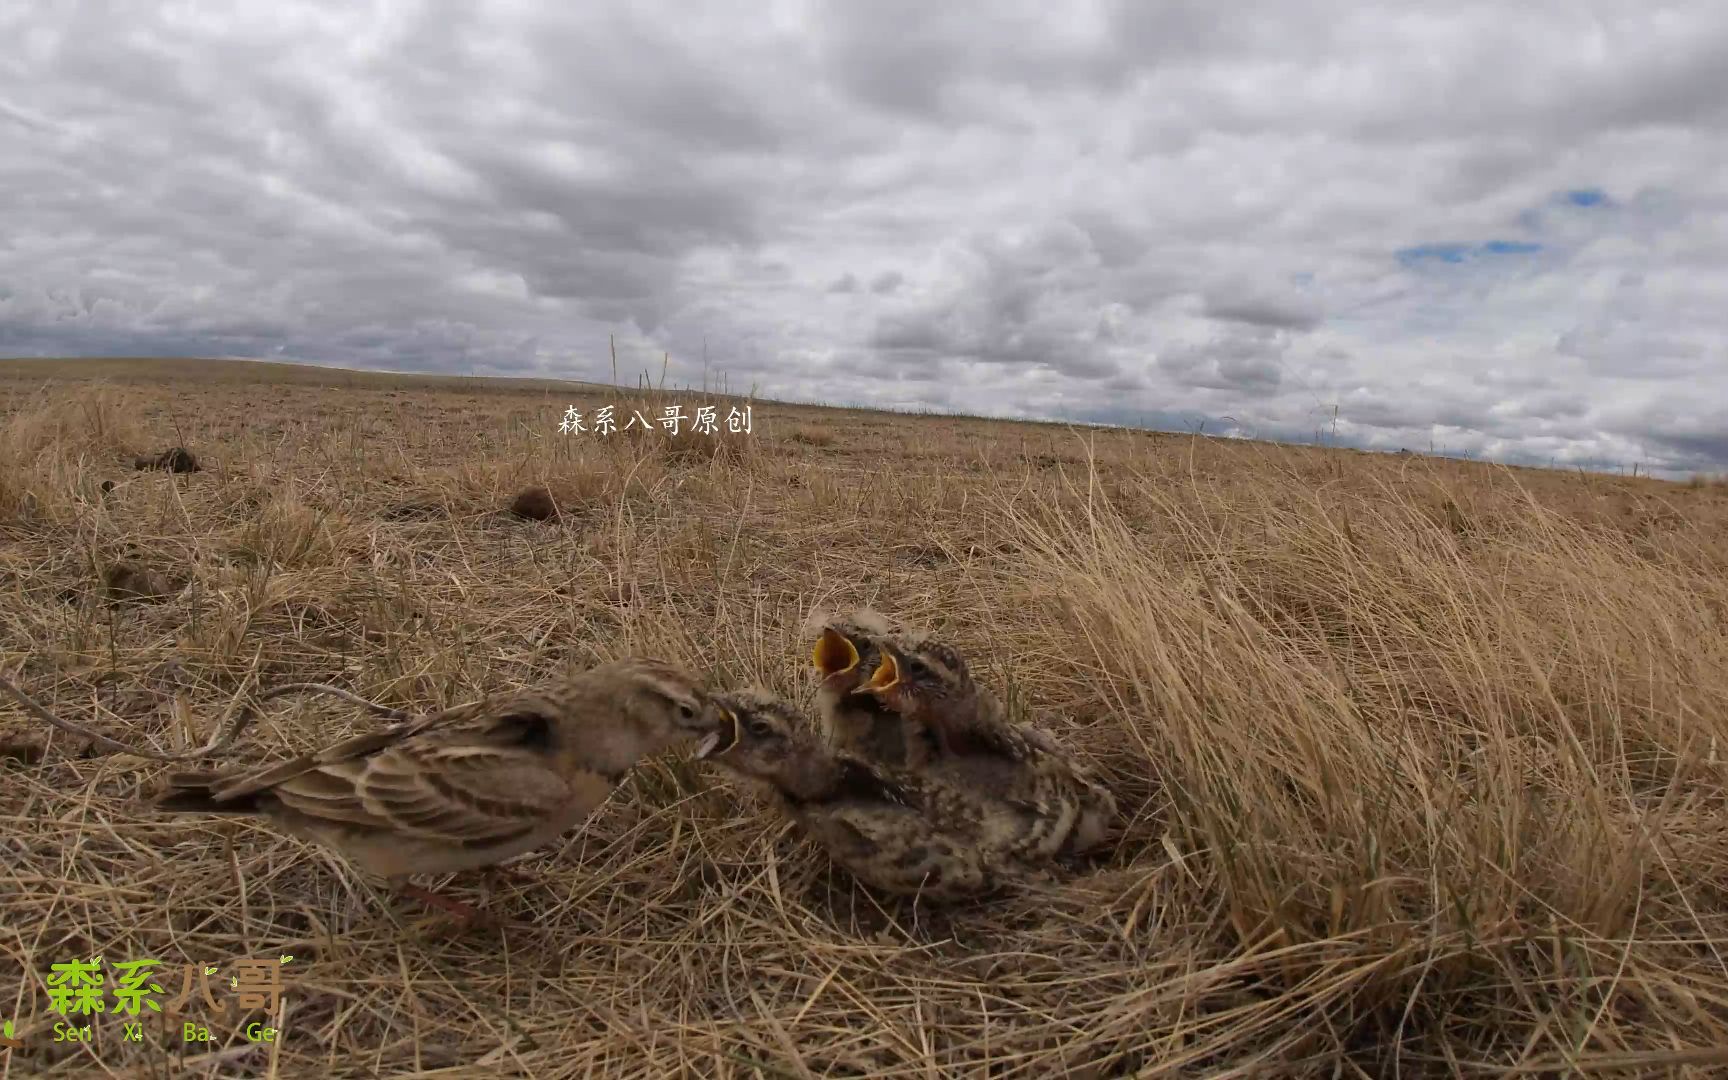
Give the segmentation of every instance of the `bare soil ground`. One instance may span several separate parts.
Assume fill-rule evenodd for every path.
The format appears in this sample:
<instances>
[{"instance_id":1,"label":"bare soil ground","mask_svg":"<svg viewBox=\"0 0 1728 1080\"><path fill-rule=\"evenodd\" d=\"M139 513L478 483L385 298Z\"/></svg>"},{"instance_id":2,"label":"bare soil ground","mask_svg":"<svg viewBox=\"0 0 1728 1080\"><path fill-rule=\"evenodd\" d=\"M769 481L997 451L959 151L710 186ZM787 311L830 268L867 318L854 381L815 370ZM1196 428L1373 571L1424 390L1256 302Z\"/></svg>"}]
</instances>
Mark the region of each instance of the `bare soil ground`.
<instances>
[{"instance_id":1,"label":"bare soil ground","mask_svg":"<svg viewBox=\"0 0 1728 1080\"><path fill-rule=\"evenodd\" d=\"M498 913L504 925L451 936L322 852L248 822L154 816L143 803L168 766L89 749L0 700L0 1010L24 1048L0 1052L3 1076L1124 1076L1722 1075L1728 1052L1728 488L1176 436L754 403L751 434L557 433L565 408L661 411L732 399L218 362L0 362L0 669L61 715L128 742L168 750L199 746L245 690L317 679L414 711L458 703L630 653L659 653L711 672L715 686L757 681L810 701L815 687L798 626L811 607L862 604L947 632L1007 696L1098 765L1125 807L1121 838L1092 864L1033 891L954 910L870 896L710 767L671 756L645 765L584 829L521 863L522 878L427 882ZM51 964L98 955L107 965L155 958L168 1004L187 964L210 967L220 1014L196 992L183 1010L209 1043L147 1009L135 1042L115 1008L75 1022L53 1010ZM378 722L337 701L275 700L224 764L270 761ZM238 960L283 957L279 1004L241 1012L229 980ZM162 589L110 597L102 581L123 560L162 576ZM560 509L548 522L499 513L527 485L544 484ZM180 444L200 458L201 472L135 471L132 459ZM54 1041L55 1024L90 1025L90 1042ZM247 1039L253 1021L278 1029L273 1042Z\"/></svg>"}]
</instances>

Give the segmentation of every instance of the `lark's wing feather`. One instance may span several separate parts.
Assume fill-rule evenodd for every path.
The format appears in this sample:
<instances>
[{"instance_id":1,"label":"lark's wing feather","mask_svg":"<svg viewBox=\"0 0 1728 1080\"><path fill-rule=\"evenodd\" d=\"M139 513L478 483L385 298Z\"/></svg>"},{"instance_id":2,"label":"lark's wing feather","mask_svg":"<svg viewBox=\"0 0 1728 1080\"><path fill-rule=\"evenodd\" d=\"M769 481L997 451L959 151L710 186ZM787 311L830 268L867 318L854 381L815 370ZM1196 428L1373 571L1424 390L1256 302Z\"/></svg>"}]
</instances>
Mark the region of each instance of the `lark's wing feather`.
<instances>
[{"instance_id":1,"label":"lark's wing feather","mask_svg":"<svg viewBox=\"0 0 1728 1080\"><path fill-rule=\"evenodd\" d=\"M324 766L360 759L415 736L444 720L444 713L351 737L314 752L263 767L235 772L181 772L168 775L164 792L155 805L162 810L220 813L255 813L265 810L275 788L317 771ZM328 775L325 785L336 792L349 789L338 776Z\"/></svg>"},{"instance_id":2,"label":"lark's wing feather","mask_svg":"<svg viewBox=\"0 0 1728 1080\"><path fill-rule=\"evenodd\" d=\"M543 823L572 809L573 787L539 755L510 747L459 746L399 746L366 758L322 765L275 786L272 791L283 811L302 820L295 823L310 826L329 823L476 846L491 845L527 835ZM595 806L611 787L602 777L592 776Z\"/></svg>"},{"instance_id":3,"label":"lark's wing feather","mask_svg":"<svg viewBox=\"0 0 1728 1080\"><path fill-rule=\"evenodd\" d=\"M991 794L1005 809L996 824L1003 838L1018 831L1019 835L1002 843L1020 858L1041 859L1060 853L1075 854L1100 845L1112 829L1118 811L1114 796L1049 733L1029 723L1014 721L990 691L980 690L977 709L969 714L933 716L929 739L907 739L912 765L963 787Z\"/></svg>"},{"instance_id":4,"label":"lark's wing feather","mask_svg":"<svg viewBox=\"0 0 1728 1080\"><path fill-rule=\"evenodd\" d=\"M1014 846L1024 857L1045 858L1060 852L1074 854L1100 845L1116 819L1117 805L1113 795L1085 766L1041 731L1026 725L1006 725L980 732L968 752L943 757L929 766L937 773L994 794L1015 811L1024 832Z\"/></svg>"},{"instance_id":5,"label":"lark's wing feather","mask_svg":"<svg viewBox=\"0 0 1728 1080\"><path fill-rule=\"evenodd\" d=\"M933 899L950 900L986 893L1014 873L1011 850L1016 837L1004 833L1001 810L991 810L974 795L932 777L841 754L841 778L828 799L799 808L803 826L852 876L883 891L905 895L916 893Z\"/></svg>"},{"instance_id":6,"label":"lark's wing feather","mask_svg":"<svg viewBox=\"0 0 1728 1080\"><path fill-rule=\"evenodd\" d=\"M488 717L481 703L344 740L317 752L232 778L183 776L170 779L171 792L158 804L164 808L268 813L301 830L392 833L414 838L447 840L463 846L488 846L524 836L553 818L578 813L603 801L613 783L598 774L561 775L544 752L551 713L525 700Z\"/></svg>"},{"instance_id":7,"label":"lark's wing feather","mask_svg":"<svg viewBox=\"0 0 1728 1080\"><path fill-rule=\"evenodd\" d=\"M939 900L985 892L995 882L991 866L979 845L967 842L968 836L937 829L915 809L885 805L871 806L850 805L807 816L805 827L849 873L866 884L899 895L920 893Z\"/></svg>"}]
</instances>

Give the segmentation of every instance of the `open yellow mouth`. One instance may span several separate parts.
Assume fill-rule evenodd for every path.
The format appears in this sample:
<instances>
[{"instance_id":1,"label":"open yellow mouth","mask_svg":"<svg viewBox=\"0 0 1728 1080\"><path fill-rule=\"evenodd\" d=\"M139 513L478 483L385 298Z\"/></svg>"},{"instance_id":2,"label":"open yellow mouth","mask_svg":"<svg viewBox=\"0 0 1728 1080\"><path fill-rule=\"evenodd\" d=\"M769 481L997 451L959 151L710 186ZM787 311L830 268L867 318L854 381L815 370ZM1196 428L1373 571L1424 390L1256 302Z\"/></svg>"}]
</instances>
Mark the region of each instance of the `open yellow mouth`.
<instances>
[{"instance_id":1,"label":"open yellow mouth","mask_svg":"<svg viewBox=\"0 0 1728 1080\"><path fill-rule=\"evenodd\" d=\"M878 664L870 679L856 692L875 693L879 694L890 690L899 684L900 678L898 664L890 653L884 651Z\"/></svg>"},{"instance_id":2,"label":"open yellow mouth","mask_svg":"<svg viewBox=\"0 0 1728 1080\"><path fill-rule=\"evenodd\" d=\"M849 671L856 667L860 660L858 651L850 640L832 629L825 628L812 651L813 663L824 678Z\"/></svg>"}]
</instances>

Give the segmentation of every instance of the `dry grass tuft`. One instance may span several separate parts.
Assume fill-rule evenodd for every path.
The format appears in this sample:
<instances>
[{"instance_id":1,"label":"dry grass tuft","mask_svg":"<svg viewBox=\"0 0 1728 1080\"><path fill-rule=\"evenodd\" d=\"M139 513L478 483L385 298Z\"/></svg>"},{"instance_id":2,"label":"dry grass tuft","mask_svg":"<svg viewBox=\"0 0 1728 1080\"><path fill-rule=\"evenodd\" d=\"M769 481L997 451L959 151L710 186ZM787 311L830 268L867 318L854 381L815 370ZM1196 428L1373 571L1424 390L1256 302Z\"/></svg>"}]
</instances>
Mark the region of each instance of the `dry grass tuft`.
<instances>
[{"instance_id":1,"label":"dry grass tuft","mask_svg":"<svg viewBox=\"0 0 1728 1080\"><path fill-rule=\"evenodd\" d=\"M914 1076L1717 1074L1728 1042L1728 489L1178 437L754 405L753 434L556 433L569 394L471 383L211 364L190 407L173 371L99 387L7 381L0 465L0 656L65 718L166 751L202 745L243 686L313 679L404 709L444 706L630 653L657 653L811 700L806 615L862 604L945 631L1009 697L1091 758L1122 796L1126 830L1107 856L1036 892L949 912L870 898L705 766L671 758L645 766L582 832L526 861L532 881L453 880L451 895L495 909L509 925L449 941L414 928L421 911L373 890L323 853L249 823L155 818L140 807L164 766L89 752L1 705L0 999L29 1047L11 1058L26 1075ZM77 956L206 964L291 953L277 1043L249 1044L233 1015L202 1045L148 1018L139 1044L103 1015L91 1046L53 1042L47 965ZM378 721L324 699L274 703L235 751L237 765L302 751ZM123 560L187 583L150 604L65 603ZM170 443L206 447L219 467L195 474L130 473L129 456ZM525 529L496 510L537 484L579 528ZM584 410L612 401L658 418L672 395L578 392Z\"/></svg>"}]
</instances>

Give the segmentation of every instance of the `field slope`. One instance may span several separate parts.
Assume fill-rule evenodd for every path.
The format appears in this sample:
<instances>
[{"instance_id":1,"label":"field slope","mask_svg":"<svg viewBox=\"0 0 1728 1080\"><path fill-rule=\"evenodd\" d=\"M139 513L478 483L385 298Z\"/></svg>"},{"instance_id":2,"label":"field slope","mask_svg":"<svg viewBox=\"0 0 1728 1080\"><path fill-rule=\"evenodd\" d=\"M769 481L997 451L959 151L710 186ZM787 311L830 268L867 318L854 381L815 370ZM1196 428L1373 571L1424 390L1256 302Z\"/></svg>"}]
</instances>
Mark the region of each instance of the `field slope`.
<instances>
[{"instance_id":1,"label":"field slope","mask_svg":"<svg viewBox=\"0 0 1728 1080\"><path fill-rule=\"evenodd\" d=\"M166 767L88 749L0 701L0 1010L26 1048L0 1052L0 1074L67 1076L1124 1076L1720 1075L1728 1057L1728 488L1164 435L753 403L751 434L723 432L732 399L493 380L439 379L211 361L12 362L0 373L0 669L65 717L125 740L169 750L201 744L244 689L318 679L404 709L452 704L629 653L655 653L810 700L814 687L798 625L811 607L863 604L946 631L1015 705L1092 760L1120 793L1125 828L1103 856L1027 893L954 911L870 897L709 767L668 758L644 767L584 830L522 863L523 880L453 879L449 894L496 910L507 925L452 938L416 925L423 911L369 886L323 853L249 823L155 817L140 805ZM162 961L162 1002L178 996L185 964L217 966L216 999L236 959L287 956L280 1009L221 1018L195 992L185 1012L217 1041L195 1043L148 1011L134 1043L110 999L88 1043L55 1042L49 966L78 957ZM376 723L335 701L284 699L234 748L233 765L273 759ZM612 403L620 418L716 403L722 434L558 433L561 415ZM100 575L127 559L173 583L156 602L111 603ZM562 517L534 523L499 514L514 492L536 482L552 490ZM179 444L204 460L196 474L133 470L132 459ZM270 1043L244 1036L254 1019L280 1030Z\"/></svg>"}]
</instances>

